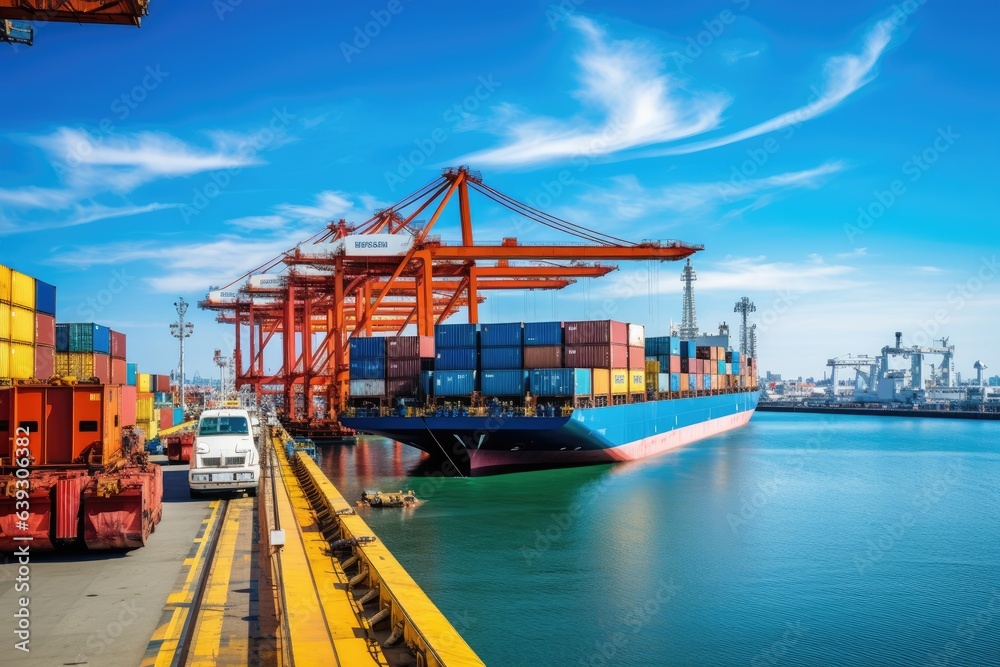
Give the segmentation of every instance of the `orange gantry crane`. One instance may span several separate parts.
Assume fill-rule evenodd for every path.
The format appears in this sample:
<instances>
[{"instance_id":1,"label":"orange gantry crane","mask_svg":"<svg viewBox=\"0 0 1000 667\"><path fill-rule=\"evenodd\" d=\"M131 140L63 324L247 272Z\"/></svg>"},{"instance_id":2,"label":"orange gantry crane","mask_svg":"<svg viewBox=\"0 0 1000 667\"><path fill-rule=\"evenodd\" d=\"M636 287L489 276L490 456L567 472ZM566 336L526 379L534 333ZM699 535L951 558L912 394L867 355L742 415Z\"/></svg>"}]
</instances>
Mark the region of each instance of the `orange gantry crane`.
<instances>
[{"instance_id":1,"label":"orange gantry crane","mask_svg":"<svg viewBox=\"0 0 1000 667\"><path fill-rule=\"evenodd\" d=\"M0 20L41 21L130 25L139 26L142 17L148 14L149 0L0 0Z\"/></svg>"},{"instance_id":2,"label":"orange gantry crane","mask_svg":"<svg viewBox=\"0 0 1000 667\"><path fill-rule=\"evenodd\" d=\"M251 386L257 394L281 394L285 420L299 432L330 435L339 433L336 416L346 403L349 384L348 341L351 336L400 335L411 325L419 336L433 336L434 327L464 307L470 323L478 323L482 294L494 290L560 290L581 278L602 277L618 267L605 261L680 260L703 248L675 241L632 242L566 221L510 197L484 184L478 173L463 167L446 169L439 178L356 227L341 219L269 263L248 272L223 289L211 291L200 307L218 311L218 321L235 326L234 354L237 387ZM476 243L469 196L473 190L524 219L574 237L574 242L525 244L512 235L497 243ZM461 240L448 244L432 233L450 202L457 200ZM281 366L276 373L265 373L264 352L276 339L281 341ZM416 219L427 211L430 215L426 222Z\"/></svg>"}]
</instances>

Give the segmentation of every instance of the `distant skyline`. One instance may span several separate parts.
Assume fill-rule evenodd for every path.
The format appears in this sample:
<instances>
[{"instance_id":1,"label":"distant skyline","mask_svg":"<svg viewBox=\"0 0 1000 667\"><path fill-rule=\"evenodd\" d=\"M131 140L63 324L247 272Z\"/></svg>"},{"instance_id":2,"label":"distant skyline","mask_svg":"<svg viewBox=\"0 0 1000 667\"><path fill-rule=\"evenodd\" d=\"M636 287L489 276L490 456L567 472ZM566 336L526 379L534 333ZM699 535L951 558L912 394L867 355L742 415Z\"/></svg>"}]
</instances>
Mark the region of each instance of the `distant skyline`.
<instances>
[{"instance_id":1,"label":"distant skyline","mask_svg":"<svg viewBox=\"0 0 1000 667\"><path fill-rule=\"evenodd\" d=\"M1000 269L996 226L1000 96L993 71L1000 49L993 34L1000 10L991 4L860 1L818 5L781 1L721 0L682 6L578 0L556 3L519 1L455 11L438 4L383 1L317 6L279 38L273 8L246 3L153 3L141 29L43 23L31 48L0 44L8 91L21 91L0 107L0 261L58 286L58 321L97 321L129 334L130 357L145 370L166 374L177 367L177 346L168 329L178 295L195 304L214 285L224 285L342 217L357 223L437 177L442 167L468 164L496 189L569 220L632 240L675 239L706 245L694 258L699 328L712 332L723 319L737 333L734 304L744 295L756 302L761 370L821 379L828 357L877 352L900 330L911 345L948 335L956 348L956 369L969 378L976 359L1000 370ZM480 310L482 320L613 318L646 323L653 335L681 320L681 263L624 263L604 279L582 281L560 293L513 293L494 297ZM232 348L232 331L192 305L193 337L187 340L187 373L213 377L212 350ZM515 221L482 197L472 200L477 239L494 240L513 234L528 242L560 238L553 230ZM446 240L459 237L455 209L436 229Z\"/></svg>"}]
</instances>

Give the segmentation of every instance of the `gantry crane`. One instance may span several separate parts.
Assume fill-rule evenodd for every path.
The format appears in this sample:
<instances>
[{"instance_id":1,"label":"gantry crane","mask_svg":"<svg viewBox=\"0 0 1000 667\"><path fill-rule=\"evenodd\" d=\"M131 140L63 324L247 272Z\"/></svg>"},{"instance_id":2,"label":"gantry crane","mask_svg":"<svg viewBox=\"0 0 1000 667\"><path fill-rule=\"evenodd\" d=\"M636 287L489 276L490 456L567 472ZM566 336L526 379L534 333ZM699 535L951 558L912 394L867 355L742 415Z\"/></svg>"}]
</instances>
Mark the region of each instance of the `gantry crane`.
<instances>
[{"instance_id":1,"label":"gantry crane","mask_svg":"<svg viewBox=\"0 0 1000 667\"><path fill-rule=\"evenodd\" d=\"M55 22L90 23L140 26L142 17L148 14L149 0L0 0L0 42L31 46L34 38L34 29L30 22Z\"/></svg>"},{"instance_id":2,"label":"gantry crane","mask_svg":"<svg viewBox=\"0 0 1000 667\"><path fill-rule=\"evenodd\" d=\"M445 169L439 178L357 226L340 219L281 256L246 273L222 289L212 291L199 306L218 312L217 320L236 327L234 358L237 387L250 384L257 393L282 393L287 421L335 431L335 417L345 404L348 388L347 341L351 336L384 333L399 335L411 324L419 336L432 336L434 327L464 307L470 323L478 323L481 293L496 290L559 290L579 279L605 276L618 267L604 261L681 260L703 247L674 241L632 242L566 221L514 199L483 183L480 174L465 167ZM522 218L574 237L574 243L523 244L511 235L498 243L476 243L469 195L476 192ZM431 234L450 202L457 200L461 240L450 244ZM281 367L275 374L264 373L264 352L278 333L281 341ZM317 419L316 396L326 399L325 420ZM244 364L244 329L249 350L248 364ZM427 211L432 212L425 223L416 219Z\"/></svg>"}]
</instances>

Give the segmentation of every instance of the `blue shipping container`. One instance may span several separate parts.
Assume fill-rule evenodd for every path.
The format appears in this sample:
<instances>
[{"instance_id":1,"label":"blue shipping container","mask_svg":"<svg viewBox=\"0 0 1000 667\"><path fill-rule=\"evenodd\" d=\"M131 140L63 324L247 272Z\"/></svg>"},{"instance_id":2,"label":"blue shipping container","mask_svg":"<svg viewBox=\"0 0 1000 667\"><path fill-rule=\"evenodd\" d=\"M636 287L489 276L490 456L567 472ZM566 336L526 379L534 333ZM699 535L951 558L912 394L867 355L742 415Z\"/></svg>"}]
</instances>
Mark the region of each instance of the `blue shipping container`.
<instances>
[{"instance_id":1,"label":"blue shipping container","mask_svg":"<svg viewBox=\"0 0 1000 667\"><path fill-rule=\"evenodd\" d=\"M56 287L36 279L35 310L42 313L55 316L56 312Z\"/></svg>"},{"instance_id":2,"label":"blue shipping container","mask_svg":"<svg viewBox=\"0 0 1000 667\"><path fill-rule=\"evenodd\" d=\"M696 358L696 345L694 341L680 341L680 356L690 358Z\"/></svg>"},{"instance_id":3,"label":"blue shipping container","mask_svg":"<svg viewBox=\"0 0 1000 667\"><path fill-rule=\"evenodd\" d=\"M647 337L645 340L645 354L650 357L671 355L680 356L680 339L676 337L667 337L662 336L658 337Z\"/></svg>"},{"instance_id":4,"label":"blue shipping container","mask_svg":"<svg viewBox=\"0 0 1000 667\"><path fill-rule=\"evenodd\" d=\"M477 343L477 337L478 325L474 324L443 324L435 326L435 341L436 349L447 348L461 348L476 347Z\"/></svg>"},{"instance_id":5,"label":"blue shipping container","mask_svg":"<svg viewBox=\"0 0 1000 667\"><path fill-rule=\"evenodd\" d=\"M69 324L60 324L56 323L56 352L69 352Z\"/></svg>"},{"instance_id":6,"label":"blue shipping container","mask_svg":"<svg viewBox=\"0 0 1000 667\"><path fill-rule=\"evenodd\" d=\"M385 355L385 337L354 337L349 340L349 351L351 359L370 358L383 358ZM361 379L370 379L368 378L358 378Z\"/></svg>"},{"instance_id":7,"label":"blue shipping container","mask_svg":"<svg viewBox=\"0 0 1000 667\"><path fill-rule=\"evenodd\" d=\"M472 370L455 370L445 371L435 370L433 377L434 395L439 397L458 396L470 396L476 389L476 372Z\"/></svg>"},{"instance_id":8,"label":"blue shipping container","mask_svg":"<svg viewBox=\"0 0 1000 667\"><path fill-rule=\"evenodd\" d=\"M670 357L666 355L662 355L656 357L660 364L660 370L664 372L669 372L670 364Z\"/></svg>"},{"instance_id":9,"label":"blue shipping container","mask_svg":"<svg viewBox=\"0 0 1000 667\"><path fill-rule=\"evenodd\" d=\"M731 359L732 363L739 363L741 359L740 356L740 352L737 350L733 350L731 353Z\"/></svg>"},{"instance_id":10,"label":"blue shipping container","mask_svg":"<svg viewBox=\"0 0 1000 667\"><path fill-rule=\"evenodd\" d=\"M711 390L711 375L706 374L702 376L703 378L703 389L707 390Z\"/></svg>"},{"instance_id":11,"label":"blue shipping container","mask_svg":"<svg viewBox=\"0 0 1000 667\"><path fill-rule=\"evenodd\" d=\"M385 363L384 359L376 358L356 358L352 357L350 360L349 375L350 379L383 379L385 376Z\"/></svg>"},{"instance_id":12,"label":"blue shipping container","mask_svg":"<svg viewBox=\"0 0 1000 667\"><path fill-rule=\"evenodd\" d=\"M481 376L482 393L484 397L499 396L524 396L527 384L527 372L522 370L483 370Z\"/></svg>"},{"instance_id":13,"label":"blue shipping container","mask_svg":"<svg viewBox=\"0 0 1000 667\"><path fill-rule=\"evenodd\" d=\"M420 397L423 398L433 396L433 371L421 371L419 378Z\"/></svg>"},{"instance_id":14,"label":"blue shipping container","mask_svg":"<svg viewBox=\"0 0 1000 667\"><path fill-rule=\"evenodd\" d=\"M173 422L175 426L184 423L184 409L181 407L175 407L173 411Z\"/></svg>"},{"instance_id":15,"label":"blue shipping container","mask_svg":"<svg viewBox=\"0 0 1000 667\"><path fill-rule=\"evenodd\" d=\"M480 324L480 344L483 348L490 347L511 347L515 346L520 347L523 341L523 325L520 321L513 323Z\"/></svg>"},{"instance_id":16,"label":"blue shipping container","mask_svg":"<svg viewBox=\"0 0 1000 667\"><path fill-rule=\"evenodd\" d=\"M453 370L474 369L478 368L478 350L474 347L449 348L439 348L435 357L435 370Z\"/></svg>"},{"instance_id":17,"label":"blue shipping container","mask_svg":"<svg viewBox=\"0 0 1000 667\"><path fill-rule=\"evenodd\" d=\"M680 390L680 373L670 373L670 390L675 392Z\"/></svg>"},{"instance_id":18,"label":"blue shipping container","mask_svg":"<svg viewBox=\"0 0 1000 667\"><path fill-rule=\"evenodd\" d=\"M559 396L590 395L592 391L592 373L590 368L560 368L558 369L537 369L530 371L529 387L532 394L538 396Z\"/></svg>"},{"instance_id":19,"label":"blue shipping container","mask_svg":"<svg viewBox=\"0 0 1000 667\"><path fill-rule=\"evenodd\" d=\"M136 363L127 363L126 380L126 385L131 386L137 386L137 376L138 372Z\"/></svg>"},{"instance_id":20,"label":"blue shipping container","mask_svg":"<svg viewBox=\"0 0 1000 667\"><path fill-rule=\"evenodd\" d=\"M726 362L723 360L719 360L717 363L718 368L717 373L719 375L726 375Z\"/></svg>"},{"instance_id":21,"label":"blue shipping container","mask_svg":"<svg viewBox=\"0 0 1000 667\"><path fill-rule=\"evenodd\" d=\"M563 326L562 322L530 322L524 324L524 344L528 346L554 346L563 344Z\"/></svg>"},{"instance_id":22,"label":"blue shipping container","mask_svg":"<svg viewBox=\"0 0 1000 667\"><path fill-rule=\"evenodd\" d=\"M697 388L697 379L696 375L692 373L688 375L688 385L687 389L694 392Z\"/></svg>"},{"instance_id":23,"label":"blue shipping container","mask_svg":"<svg viewBox=\"0 0 1000 667\"><path fill-rule=\"evenodd\" d=\"M735 375L739 375L741 371L741 364L738 362L733 362L732 365L732 374Z\"/></svg>"},{"instance_id":24,"label":"blue shipping container","mask_svg":"<svg viewBox=\"0 0 1000 667\"><path fill-rule=\"evenodd\" d=\"M519 369L523 368L523 352L521 347L483 347L480 352L481 360L481 368L498 370L503 369Z\"/></svg>"}]
</instances>

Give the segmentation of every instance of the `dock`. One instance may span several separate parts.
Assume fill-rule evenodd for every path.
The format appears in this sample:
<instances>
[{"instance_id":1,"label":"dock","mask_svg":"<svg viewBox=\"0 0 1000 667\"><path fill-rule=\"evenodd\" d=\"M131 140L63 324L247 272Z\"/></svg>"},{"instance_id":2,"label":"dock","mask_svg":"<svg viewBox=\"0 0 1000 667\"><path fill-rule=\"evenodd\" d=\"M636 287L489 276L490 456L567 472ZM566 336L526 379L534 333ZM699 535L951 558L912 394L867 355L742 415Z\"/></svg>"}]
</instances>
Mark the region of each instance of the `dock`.
<instances>
[{"instance_id":1,"label":"dock","mask_svg":"<svg viewBox=\"0 0 1000 667\"><path fill-rule=\"evenodd\" d=\"M38 553L31 562L31 652L9 651L5 665L140 665L147 667L202 665L305 665L466 667L485 664L313 461L301 452L288 459L282 446L291 436L275 428L262 444L262 478L257 498L238 494L196 501L188 496L187 465L170 465L165 457L152 457L164 470L163 518L144 548L126 552ZM0 567L0 610L14 609L20 593L14 587L18 565L8 558Z\"/></svg>"}]
</instances>

